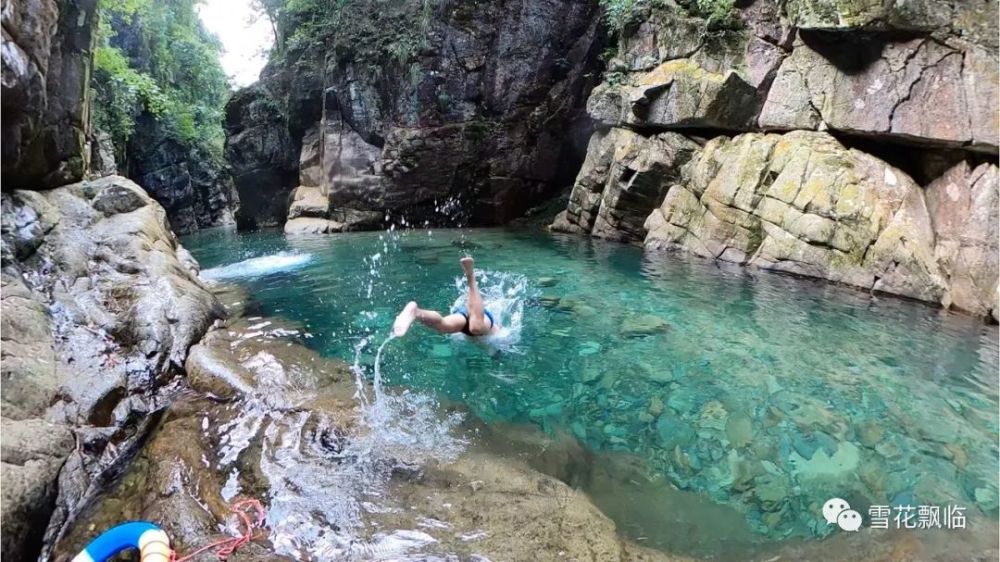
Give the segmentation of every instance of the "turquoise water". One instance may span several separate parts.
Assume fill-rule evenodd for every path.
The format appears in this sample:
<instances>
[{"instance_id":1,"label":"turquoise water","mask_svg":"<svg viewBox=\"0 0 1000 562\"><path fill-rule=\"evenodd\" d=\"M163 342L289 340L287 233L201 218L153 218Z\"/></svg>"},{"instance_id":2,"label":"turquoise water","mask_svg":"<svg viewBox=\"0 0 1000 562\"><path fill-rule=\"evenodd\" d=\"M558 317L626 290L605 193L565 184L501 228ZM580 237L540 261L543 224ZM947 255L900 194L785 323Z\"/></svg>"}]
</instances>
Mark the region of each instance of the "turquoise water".
<instances>
[{"instance_id":1,"label":"turquoise water","mask_svg":"<svg viewBox=\"0 0 1000 562\"><path fill-rule=\"evenodd\" d=\"M250 290L254 314L281 316L303 324L309 336L302 341L320 352L370 367L396 313L409 299L438 310L449 309L462 295L457 261L464 251L473 254L488 303L506 328L500 337L487 343L434 334L419 326L386 347L381 365L386 384L433 391L445 399L462 403L485 422L531 423L553 434L569 433L599 455L574 478L628 535L668 550L710 555L725 547L717 525L724 520L734 549L756 541L827 536L835 530L823 520L821 508L827 498L842 497L866 517L870 505L960 505L971 524L997 525L998 453L998 331L975 319L892 297L875 298L848 288L664 254L645 254L639 248L538 232L475 230L368 233L288 238L277 232L208 231L183 240L202 265L204 276L235 282ZM637 460L650 479L627 493L594 474L612 472L620 459Z\"/></svg>"}]
</instances>

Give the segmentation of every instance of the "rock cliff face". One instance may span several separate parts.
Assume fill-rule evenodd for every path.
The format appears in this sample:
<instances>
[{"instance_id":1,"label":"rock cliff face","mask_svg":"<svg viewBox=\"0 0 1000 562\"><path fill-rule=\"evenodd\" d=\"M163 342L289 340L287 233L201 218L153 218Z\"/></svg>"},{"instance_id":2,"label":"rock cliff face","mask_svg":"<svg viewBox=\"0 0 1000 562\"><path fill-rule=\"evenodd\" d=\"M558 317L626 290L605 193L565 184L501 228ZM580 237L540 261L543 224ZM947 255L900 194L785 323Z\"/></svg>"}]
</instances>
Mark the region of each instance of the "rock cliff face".
<instances>
[{"instance_id":1,"label":"rock cliff face","mask_svg":"<svg viewBox=\"0 0 1000 562\"><path fill-rule=\"evenodd\" d=\"M593 78L601 38L599 6L592 0L509 1L487 3L445 2L432 6L419 49L406 61L366 59L321 46L288 47L267 66L259 83L236 94L227 108L228 153L243 206L238 220L245 226L283 224L296 187L307 187L293 199L319 202L293 211L291 231L302 225L329 230L368 228L403 217L411 224L496 224L508 221L572 181L589 127L581 108ZM409 2L406 9L421 10L420 2ZM294 34L294 27L278 34Z\"/></svg>"},{"instance_id":2,"label":"rock cliff face","mask_svg":"<svg viewBox=\"0 0 1000 562\"><path fill-rule=\"evenodd\" d=\"M89 126L87 89L90 77L93 32L97 0L13 0L4 3L2 14L2 135L2 180L6 189L22 187L34 188L55 186L82 179L89 162L85 145Z\"/></svg>"},{"instance_id":3,"label":"rock cliff face","mask_svg":"<svg viewBox=\"0 0 1000 562\"><path fill-rule=\"evenodd\" d=\"M126 146L128 175L144 187L151 196L165 208L172 230L181 234L193 232L201 228L235 224L234 213L239 203L230 172L223 163L217 162L204 148L181 142L171 137L153 117L147 114L137 120L135 133Z\"/></svg>"},{"instance_id":4,"label":"rock cliff face","mask_svg":"<svg viewBox=\"0 0 1000 562\"><path fill-rule=\"evenodd\" d=\"M712 258L835 281L950 306L979 315L997 317L997 209L998 93L996 3L876 2L780 2L755 0L735 10L735 20L722 30L676 6L649 9L622 32L618 54L588 101L588 111L599 123L566 209L552 225L554 229L640 243L651 249L681 250Z\"/></svg>"},{"instance_id":5,"label":"rock cliff face","mask_svg":"<svg viewBox=\"0 0 1000 562\"><path fill-rule=\"evenodd\" d=\"M64 185L82 179L92 164L97 175L114 173L113 152L106 137L89 131L89 87L96 0L38 0L5 2L2 13L3 192L0 196L0 317L2 321L2 446L0 450L0 487L3 493L0 550L5 559L24 560L36 558L123 465L155 424L191 346L199 340L223 309L197 278L197 264L178 243L163 208L135 184L119 175Z\"/></svg>"}]
</instances>

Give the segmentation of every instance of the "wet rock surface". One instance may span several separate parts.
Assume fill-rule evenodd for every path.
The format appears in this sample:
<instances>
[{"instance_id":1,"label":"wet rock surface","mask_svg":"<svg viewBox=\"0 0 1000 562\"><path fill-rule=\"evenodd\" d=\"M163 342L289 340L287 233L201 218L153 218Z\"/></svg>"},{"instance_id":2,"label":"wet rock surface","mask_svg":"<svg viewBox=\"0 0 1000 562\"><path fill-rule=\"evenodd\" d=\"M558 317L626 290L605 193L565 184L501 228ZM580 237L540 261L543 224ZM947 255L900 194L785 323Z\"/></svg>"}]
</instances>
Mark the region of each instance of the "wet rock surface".
<instances>
[{"instance_id":1,"label":"wet rock surface","mask_svg":"<svg viewBox=\"0 0 1000 562\"><path fill-rule=\"evenodd\" d=\"M181 553L226 536L236 524L227 506L240 497L258 497L269 509L268 528L251 544L240 549L232 560L426 559L442 556L494 560L675 560L636 545L617 535L614 524L579 492L539 468L568 480L567 459L587 454L577 446L552 447L551 441L533 429L522 428L506 433L508 446L531 456L530 463L500 456L496 450L476 446L462 453L425 449L431 442L394 441L392 429L373 425L364 405L356 401L354 375L345 363L320 357L301 345L303 329L279 320L250 317L232 320L210 332L191 352L186 363L192 392L169 406L157 431L138 457L100 499L91 505L56 547L53 560L67 560L100 530L126 519L148 519L164 527ZM464 432L479 425L470 420L467 427L445 426L445 431ZM231 292L225 300L244 302L247 296Z\"/></svg>"},{"instance_id":2,"label":"wet rock surface","mask_svg":"<svg viewBox=\"0 0 1000 562\"><path fill-rule=\"evenodd\" d=\"M135 184L119 175L42 192L24 191L4 192L2 201L3 281L3 412L4 422L3 471L4 509L20 510L3 529L4 555L36 556L44 533L49 544L101 486L106 473L120 469L168 400L165 389L180 372L189 346L197 342L223 310L197 277L197 265L169 229L163 209Z\"/></svg>"}]
</instances>

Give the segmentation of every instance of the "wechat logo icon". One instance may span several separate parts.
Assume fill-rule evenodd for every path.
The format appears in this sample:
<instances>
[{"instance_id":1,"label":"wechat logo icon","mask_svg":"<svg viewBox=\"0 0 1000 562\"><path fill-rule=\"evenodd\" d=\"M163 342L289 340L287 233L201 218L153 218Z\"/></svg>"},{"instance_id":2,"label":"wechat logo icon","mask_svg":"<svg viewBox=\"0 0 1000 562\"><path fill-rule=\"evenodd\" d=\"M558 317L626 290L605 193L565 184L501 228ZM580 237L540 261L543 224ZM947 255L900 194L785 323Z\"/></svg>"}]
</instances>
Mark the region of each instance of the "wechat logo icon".
<instances>
[{"instance_id":1,"label":"wechat logo icon","mask_svg":"<svg viewBox=\"0 0 1000 562\"><path fill-rule=\"evenodd\" d=\"M862 517L860 513L852 509L847 501L840 498L831 498L822 506L822 513L828 524L837 524L843 531L854 532L859 530L862 524Z\"/></svg>"}]
</instances>

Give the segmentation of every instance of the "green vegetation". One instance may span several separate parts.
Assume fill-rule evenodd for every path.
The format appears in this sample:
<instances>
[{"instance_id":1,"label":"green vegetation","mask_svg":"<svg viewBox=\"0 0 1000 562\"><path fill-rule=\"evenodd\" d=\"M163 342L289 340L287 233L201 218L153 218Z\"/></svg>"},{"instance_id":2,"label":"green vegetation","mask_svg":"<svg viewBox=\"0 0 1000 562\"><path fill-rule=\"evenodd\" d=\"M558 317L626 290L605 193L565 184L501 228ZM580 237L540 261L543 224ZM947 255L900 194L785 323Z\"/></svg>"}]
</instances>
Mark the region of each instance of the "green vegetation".
<instances>
[{"instance_id":1,"label":"green vegetation","mask_svg":"<svg viewBox=\"0 0 1000 562\"><path fill-rule=\"evenodd\" d=\"M649 10L670 9L675 5L668 0L599 0L601 4L610 27L613 32L618 34L629 25L638 21ZM734 0L681 0L677 3L691 15L703 18L708 21L709 27L714 28L721 28L730 27L733 23Z\"/></svg>"},{"instance_id":2,"label":"green vegetation","mask_svg":"<svg viewBox=\"0 0 1000 562\"><path fill-rule=\"evenodd\" d=\"M363 63L367 62L376 70L386 63L393 62L404 65L411 61L425 44L433 7L437 0L255 0L256 7L271 20L277 40L276 53L279 57L285 53L318 50L334 53L337 57Z\"/></svg>"},{"instance_id":3,"label":"green vegetation","mask_svg":"<svg viewBox=\"0 0 1000 562\"><path fill-rule=\"evenodd\" d=\"M214 156L221 157L224 140L222 112L229 93L229 85L218 59L221 47L217 40L202 27L195 10L198 0L99 0L100 20L92 81L95 95L94 120L97 125L111 134L117 150L121 153L134 132L137 117L145 111L154 116L172 138Z\"/></svg>"}]
</instances>

